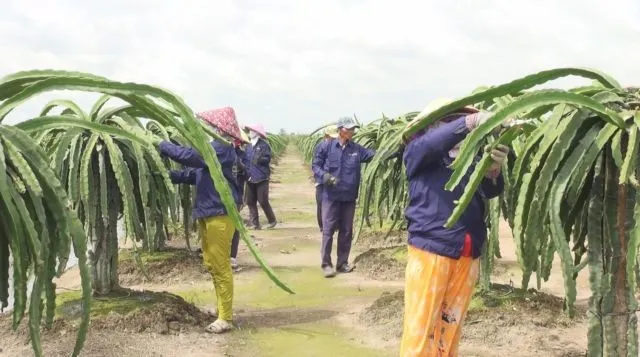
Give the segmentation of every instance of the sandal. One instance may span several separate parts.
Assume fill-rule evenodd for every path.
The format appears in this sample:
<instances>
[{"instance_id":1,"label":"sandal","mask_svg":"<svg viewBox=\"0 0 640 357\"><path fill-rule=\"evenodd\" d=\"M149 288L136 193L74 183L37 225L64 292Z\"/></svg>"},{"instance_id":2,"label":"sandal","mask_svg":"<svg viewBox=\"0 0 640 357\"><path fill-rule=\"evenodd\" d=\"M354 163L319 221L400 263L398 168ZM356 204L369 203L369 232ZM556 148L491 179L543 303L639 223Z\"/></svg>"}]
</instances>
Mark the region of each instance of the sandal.
<instances>
[{"instance_id":1,"label":"sandal","mask_svg":"<svg viewBox=\"0 0 640 357\"><path fill-rule=\"evenodd\" d=\"M205 328L205 331L211 333L220 334L234 329L234 327L232 323L228 321L220 319L218 319L212 323Z\"/></svg>"}]
</instances>

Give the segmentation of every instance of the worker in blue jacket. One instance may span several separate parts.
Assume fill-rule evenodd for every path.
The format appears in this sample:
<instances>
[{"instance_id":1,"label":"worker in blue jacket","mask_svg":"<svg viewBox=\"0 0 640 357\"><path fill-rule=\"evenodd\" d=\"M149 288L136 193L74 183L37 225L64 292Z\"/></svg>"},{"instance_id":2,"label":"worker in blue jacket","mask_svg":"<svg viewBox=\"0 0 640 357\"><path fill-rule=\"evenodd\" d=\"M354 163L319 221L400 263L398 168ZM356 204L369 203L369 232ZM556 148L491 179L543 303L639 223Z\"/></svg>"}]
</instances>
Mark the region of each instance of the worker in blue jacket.
<instances>
[{"instance_id":1,"label":"worker in blue jacket","mask_svg":"<svg viewBox=\"0 0 640 357\"><path fill-rule=\"evenodd\" d=\"M499 145L490 152L493 163L469 205L453 228L446 228L445 223L450 216L468 181L473 167L467 172L458 186L449 192L445 187L453 172L450 166L458 154L461 142L473 130L490 117L490 113L480 112L472 107L464 107L446 115L431 126L406 139L403 159L405 164L409 199L405 214L408 224L408 257L405 280L404 328L400 356L456 356L463 322L478 276L481 251L487 236L487 228L485 224L485 201L501 194L504 184L501 167L510 150L505 146ZM417 118L415 123L422 117L450 102L447 98L432 102Z\"/></svg>"},{"instance_id":2,"label":"worker in blue jacket","mask_svg":"<svg viewBox=\"0 0 640 357\"><path fill-rule=\"evenodd\" d=\"M322 215L323 219L323 237L321 251L321 267L326 278L334 277L336 272L348 273L354 269L348 262L352 242L353 230L353 222L361 177L361 164L369 162L374 158L375 152L351 141L358 124L353 118L344 117L339 119L336 125L338 129L338 138L326 141L319 147L312 162L312 168L316 179L323 183ZM336 228L338 232L336 271L334 271L331 256L333 237Z\"/></svg>"},{"instance_id":3,"label":"worker in blue jacket","mask_svg":"<svg viewBox=\"0 0 640 357\"><path fill-rule=\"evenodd\" d=\"M271 172L270 166L272 153L271 148L267 140L267 135L265 130L261 124L245 126L249 133L250 142L247 147L246 151L248 162L247 203L252 229L261 229L257 204L259 203L264 212L268 222L268 228L273 228L277 225L276 217L269 201L269 183Z\"/></svg>"},{"instance_id":4,"label":"worker in blue jacket","mask_svg":"<svg viewBox=\"0 0 640 357\"><path fill-rule=\"evenodd\" d=\"M322 208L323 192L324 184L322 179L314 176L315 180L316 194L315 194L317 209L317 213L316 211L318 225L321 233L323 229L322 218ZM333 139L338 139L338 132L335 126L332 125L324 129L324 136L321 142L318 143L314 151L314 157L317 153L322 144Z\"/></svg>"},{"instance_id":5,"label":"worker in blue jacket","mask_svg":"<svg viewBox=\"0 0 640 357\"><path fill-rule=\"evenodd\" d=\"M217 319L205 328L207 332L222 333L234 328L232 321L233 289L233 279L230 261L231 242L235 227L210 176L208 168L200 153L192 148L180 146L165 140L158 145L161 155L169 158L185 166L185 170L173 170L169 173L173 183L196 185L196 190L193 211L193 218L198 221L199 233L201 241L204 263L212 277L217 299ZM239 138L240 134L234 111L229 107L218 109L198 114L198 116L210 124L219 134L227 139ZM219 141L212 141L211 144L221 165L223 175L230 187L236 204L241 204L239 190L233 168L237 158L236 152L233 146Z\"/></svg>"}]
</instances>

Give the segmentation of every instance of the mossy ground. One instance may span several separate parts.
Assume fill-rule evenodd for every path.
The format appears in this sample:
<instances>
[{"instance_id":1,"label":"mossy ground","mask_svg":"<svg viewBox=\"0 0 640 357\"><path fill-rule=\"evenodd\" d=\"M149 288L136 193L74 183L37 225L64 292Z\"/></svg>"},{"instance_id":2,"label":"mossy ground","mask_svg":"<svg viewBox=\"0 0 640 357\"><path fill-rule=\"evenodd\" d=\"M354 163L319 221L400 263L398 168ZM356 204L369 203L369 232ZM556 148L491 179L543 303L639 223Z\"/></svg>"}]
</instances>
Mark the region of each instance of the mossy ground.
<instances>
[{"instance_id":1,"label":"mossy ground","mask_svg":"<svg viewBox=\"0 0 640 357\"><path fill-rule=\"evenodd\" d=\"M288 294L273 284L266 275L261 272L257 271L249 277L251 284L243 282L244 278L237 277L234 289L234 301L236 305L252 309L299 308L322 307L331 305L344 300L378 296L384 289L371 286L354 286L350 284L340 284L338 281L324 278L321 273L319 268L305 267L276 267L273 271L295 291L294 295ZM211 283L204 283L192 289L175 292L187 301L199 305L213 305L215 301L215 294Z\"/></svg>"},{"instance_id":2,"label":"mossy ground","mask_svg":"<svg viewBox=\"0 0 640 357\"><path fill-rule=\"evenodd\" d=\"M120 284L124 286L130 286L148 282L176 282L206 279L210 276L202 263L202 259L194 252L190 252L183 248L179 249L169 247L164 250L155 252L150 252L139 250L137 253L132 250L122 250L119 257L119 264L118 268ZM133 258L135 254L139 254L140 262Z\"/></svg>"},{"instance_id":3,"label":"mossy ground","mask_svg":"<svg viewBox=\"0 0 640 357\"><path fill-rule=\"evenodd\" d=\"M92 297L90 305L91 329L105 329L118 328L134 332L142 332L151 331L163 334L187 329L203 327L211 317L185 301L181 297L167 292L145 291L140 291L125 289L119 289L108 295ZM56 320L75 326L81 316L83 304L79 292L66 292L57 295Z\"/></svg>"},{"instance_id":4,"label":"mossy ground","mask_svg":"<svg viewBox=\"0 0 640 357\"><path fill-rule=\"evenodd\" d=\"M236 344L240 346L237 355L258 355L262 357L299 356L312 357L339 356L360 357L387 357L396 356L396 353L368 347L356 337L348 337L353 335L351 331L347 331L341 326L325 321L320 322L275 328L264 329L256 333L244 333L234 336L234 340L241 340L246 341L246 345Z\"/></svg>"}]
</instances>

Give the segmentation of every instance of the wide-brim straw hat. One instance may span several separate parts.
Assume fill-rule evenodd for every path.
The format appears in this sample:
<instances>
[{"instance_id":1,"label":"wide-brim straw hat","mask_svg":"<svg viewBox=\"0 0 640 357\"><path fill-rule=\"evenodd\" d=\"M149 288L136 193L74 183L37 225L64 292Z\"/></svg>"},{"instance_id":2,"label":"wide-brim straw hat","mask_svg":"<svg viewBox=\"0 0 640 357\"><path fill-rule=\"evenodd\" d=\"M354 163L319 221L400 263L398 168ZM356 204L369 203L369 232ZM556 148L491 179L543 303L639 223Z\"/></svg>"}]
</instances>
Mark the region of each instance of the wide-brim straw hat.
<instances>
[{"instance_id":1,"label":"wide-brim straw hat","mask_svg":"<svg viewBox=\"0 0 640 357\"><path fill-rule=\"evenodd\" d=\"M452 102L453 100L449 98L439 98L432 100L411 122L407 126L403 135L406 139L406 134L408 130L414 126L423 119L433 112L448 104ZM472 106L465 106L458 109L454 109L442 115L444 116L442 117L457 113L464 114L471 114L480 112L478 109Z\"/></svg>"},{"instance_id":2,"label":"wide-brim straw hat","mask_svg":"<svg viewBox=\"0 0 640 357\"><path fill-rule=\"evenodd\" d=\"M335 139L336 138L340 135L338 135L338 130L337 126L333 125L329 125L331 126L327 126L324 130L324 135L328 136Z\"/></svg>"}]
</instances>

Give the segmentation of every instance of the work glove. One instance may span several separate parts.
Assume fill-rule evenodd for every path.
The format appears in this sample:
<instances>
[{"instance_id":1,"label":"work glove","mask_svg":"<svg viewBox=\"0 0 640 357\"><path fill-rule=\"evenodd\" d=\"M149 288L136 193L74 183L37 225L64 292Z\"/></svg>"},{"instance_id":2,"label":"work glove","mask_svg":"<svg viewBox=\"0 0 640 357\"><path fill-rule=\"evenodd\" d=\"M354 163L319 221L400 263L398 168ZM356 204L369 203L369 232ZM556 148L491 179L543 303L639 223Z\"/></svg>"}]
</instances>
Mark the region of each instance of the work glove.
<instances>
[{"instance_id":1,"label":"work glove","mask_svg":"<svg viewBox=\"0 0 640 357\"><path fill-rule=\"evenodd\" d=\"M149 136L148 140L152 146L156 147L160 146L159 145L163 140L162 138L153 134L149 132Z\"/></svg>"},{"instance_id":2,"label":"work glove","mask_svg":"<svg viewBox=\"0 0 640 357\"><path fill-rule=\"evenodd\" d=\"M323 183L330 186L334 186L337 184L338 180L333 176L327 173L326 172L323 176Z\"/></svg>"},{"instance_id":3,"label":"work glove","mask_svg":"<svg viewBox=\"0 0 640 357\"><path fill-rule=\"evenodd\" d=\"M506 159L509 153L510 149L505 145L499 144L492 149L488 145L485 149L488 153L491 149L490 154L493 161L489 171L499 170L502 166Z\"/></svg>"},{"instance_id":4,"label":"work glove","mask_svg":"<svg viewBox=\"0 0 640 357\"><path fill-rule=\"evenodd\" d=\"M403 149L401 149L388 155L384 160L385 161L387 161L398 158L402 158L404 151L403 153Z\"/></svg>"},{"instance_id":5,"label":"work glove","mask_svg":"<svg viewBox=\"0 0 640 357\"><path fill-rule=\"evenodd\" d=\"M154 135L152 132L139 127L132 126L131 128L131 132L151 145L155 147L156 147L164 140L158 136Z\"/></svg>"}]
</instances>

